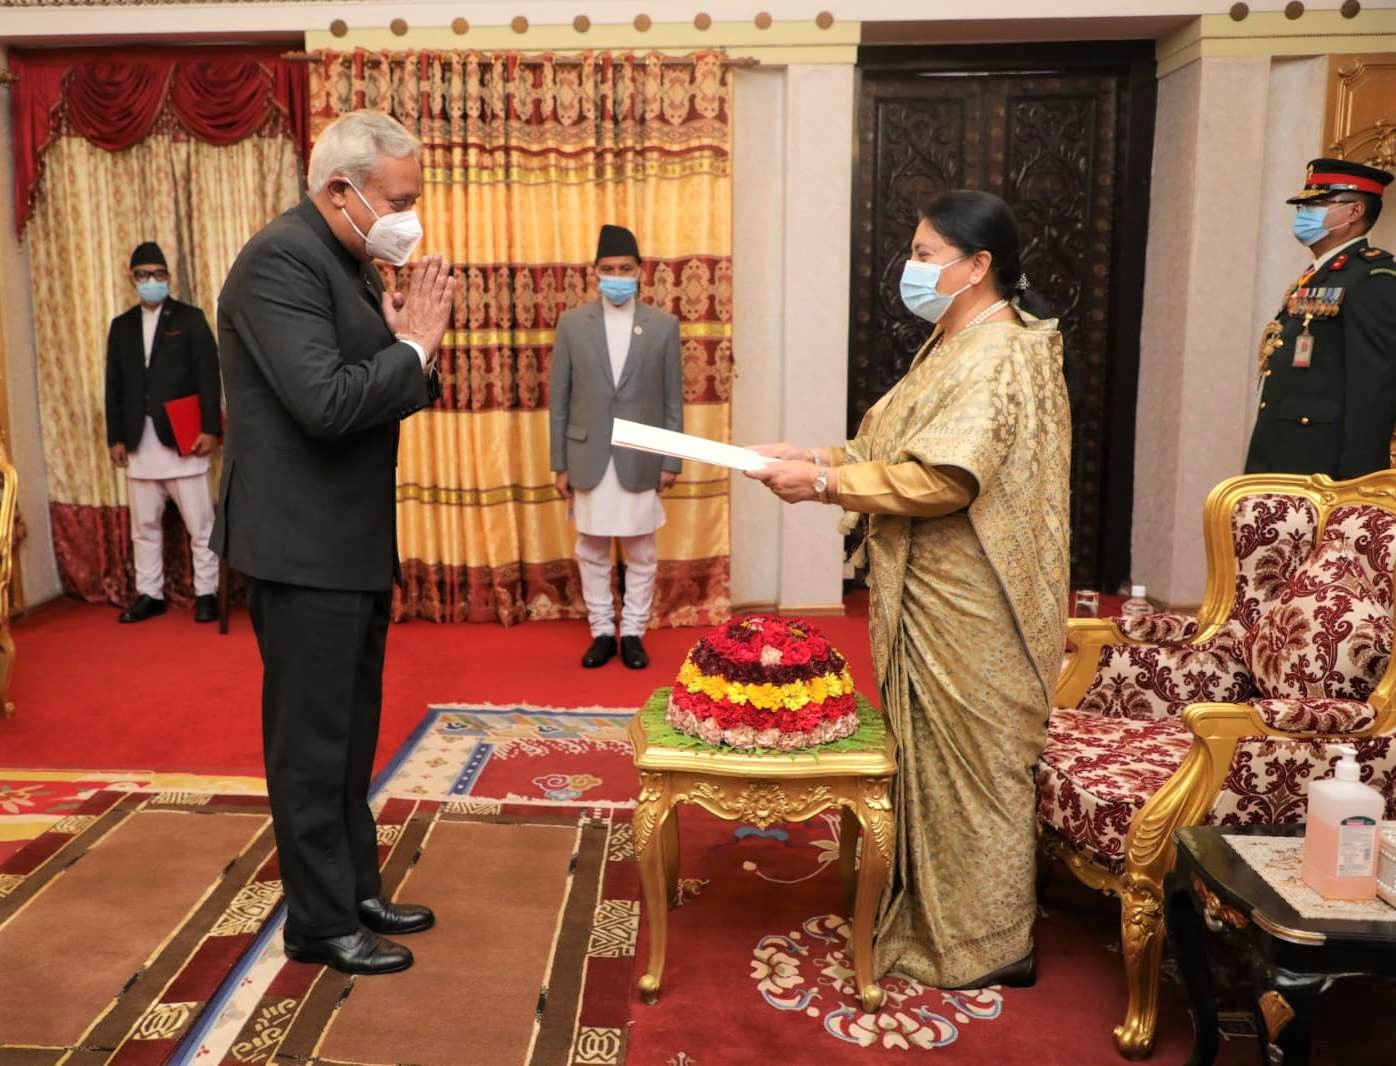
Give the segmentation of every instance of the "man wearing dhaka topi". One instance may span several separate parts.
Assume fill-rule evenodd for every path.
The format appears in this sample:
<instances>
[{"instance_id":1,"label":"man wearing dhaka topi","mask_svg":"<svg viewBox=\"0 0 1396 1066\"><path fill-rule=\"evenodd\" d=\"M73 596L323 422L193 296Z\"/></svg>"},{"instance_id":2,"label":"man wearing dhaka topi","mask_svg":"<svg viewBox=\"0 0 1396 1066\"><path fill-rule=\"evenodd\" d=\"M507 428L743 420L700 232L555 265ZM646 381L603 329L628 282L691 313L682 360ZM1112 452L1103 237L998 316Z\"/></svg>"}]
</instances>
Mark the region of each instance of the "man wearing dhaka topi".
<instances>
[{"instance_id":1,"label":"man wearing dhaka topi","mask_svg":"<svg viewBox=\"0 0 1396 1066\"><path fill-rule=\"evenodd\" d=\"M650 662L641 640L649 622L658 563L655 532L666 520L659 494L672 486L681 468L680 460L611 447L613 419L620 418L675 431L683 429L682 369L678 319L638 300L641 259L636 236L623 226L602 226L595 261L600 298L564 314L558 324L550 377L550 452L557 490L570 502L578 533L576 556L593 639L581 662L586 669L603 666L619 652L625 667L642 670ZM618 643L611 579L613 539L619 539L626 567Z\"/></svg>"}]
</instances>

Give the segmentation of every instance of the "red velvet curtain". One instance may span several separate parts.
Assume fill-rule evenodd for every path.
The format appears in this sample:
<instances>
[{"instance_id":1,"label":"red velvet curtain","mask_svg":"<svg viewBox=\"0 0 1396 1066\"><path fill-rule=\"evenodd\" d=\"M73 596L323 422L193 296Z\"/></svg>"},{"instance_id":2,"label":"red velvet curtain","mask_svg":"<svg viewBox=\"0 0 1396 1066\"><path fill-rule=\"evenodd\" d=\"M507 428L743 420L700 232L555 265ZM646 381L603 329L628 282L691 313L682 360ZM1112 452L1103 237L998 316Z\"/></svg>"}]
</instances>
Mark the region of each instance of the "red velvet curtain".
<instances>
[{"instance_id":1,"label":"red velvet curtain","mask_svg":"<svg viewBox=\"0 0 1396 1066\"><path fill-rule=\"evenodd\" d=\"M11 50L7 66L19 78L11 87L16 173L16 227L22 231L41 174L43 154L54 138L67 128L102 148L115 151L130 147L147 136L166 115L189 135L215 145L228 145L258 133L271 124L290 130L304 162L308 151L307 66L281 57L282 48L160 48L143 50L77 49L35 53Z\"/></svg>"}]
</instances>

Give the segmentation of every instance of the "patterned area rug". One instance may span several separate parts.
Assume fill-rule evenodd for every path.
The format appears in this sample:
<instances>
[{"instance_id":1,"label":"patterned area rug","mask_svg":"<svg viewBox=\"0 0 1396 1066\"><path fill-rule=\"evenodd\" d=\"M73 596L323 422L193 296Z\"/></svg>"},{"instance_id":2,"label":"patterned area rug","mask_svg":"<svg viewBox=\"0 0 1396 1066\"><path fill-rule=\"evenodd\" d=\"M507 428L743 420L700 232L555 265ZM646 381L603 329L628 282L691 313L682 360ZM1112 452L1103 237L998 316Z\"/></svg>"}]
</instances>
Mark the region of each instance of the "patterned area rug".
<instances>
[{"instance_id":1,"label":"patterned area rug","mask_svg":"<svg viewBox=\"0 0 1396 1066\"><path fill-rule=\"evenodd\" d=\"M0 770L0 863L77 811L81 805L101 790L166 793L184 792L234 795L265 795L262 779L243 777L214 777L141 771L94 771Z\"/></svg>"},{"instance_id":2,"label":"patterned area rug","mask_svg":"<svg viewBox=\"0 0 1396 1066\"><path fill-rule=\"evenodd\" d=\"M411 971L385 979L348 978L328 970L285 961L253 1008L233 1009L244 1018L224 1062L288 1061L361 1066L383 1063L559 1064L569 1061L579 1022L595 1021L582 1001L584 988L606 991L623 1012L639 915L634 883L618 886L608 859L616 826L611 819L546 812L484 816L459 813L431 804L419 804L403 828L406 847L422 853L410 868L389 864L386 889L431 902L439 920L434 930L407 938L417 959Z\"/></svg>"},{"instance_id":3,"label":"patterned area rug","mask_svg":"<svg viewBox=\"0 0 1396 1066\"><path fill-rule=\"evenodd\" d=\"M99 789L50 813L59 821L0 865L0 958L0 1064L286 1063L301 1066L488 1066L498 1063L568 1066L724 1066L774 1060L792 1066L930 1060L948 1064L1079 1066L1117 1062L1110 1035L1122 1004L1117 908L1056 871L1048 871L1037 934L1042 975L1036 988L947 992L890 977L887 1006L876 1016L863 1013L852 993L833 818L759 830L682 808L682 906L669 915L670 945L661 998L650 1007L636 994L637 960L647 953L630 827L634 780L623 710L558 711L524 707L434 707L383 775L375 794L386 889L436 907L440 921L433 931L408 938L418 964L405 974L358 980L284 959L278 885L264 802L252 796ZM1320 1034L1315 1060L1366 1066L1387 1062L1392 1029L1343 1024L1342 1054ZM1167 965L1157 1062L1183 1061L1192 1035L1175 973ZM1243 1004L1223 1017L1222 1066L1255 1061L1254 1030ZM130 930L120 959L88 962L81 937L98 937L91 914ZM63 881L88 871L64 897ZM82 957L82 968L52 963Z\"/></svg>"},{"instance_id":4,"label":"patterned area rug","mask_svg":"<svg viewBox=\"0 0 1396 1066\"><path fill-rule=\"evenodd\" d=\"M0 1014L0 1061L16 1064L165 1062L233 964L249 947L280 894L266 799L260 796L103 790L86 797L74 810L0 864Z\"/></svg>"},{"instance_id":5,"label":"patterned area rug","mask_svg":"<svg viewBox=\"0 0 1396 1066\"><path fill-rule=\"evenodd\" d=\"M366 981L287 961L281 949L279 912L224 986L227 991L186 1046L191 1059L201 1063L300 1062L330 1065L410 1062L419 1066L622 1062L621 1035L628 1021L639 920L639 886L628 829L636 781L626 732L630 711L434 706L383 775L373 800L379 808L380 844L392 838L396 849L384 864L385 892L432 904L439 917L436 929L406 939L418 962L405 974ZM422 1003L449 1003L423 1026Z\"/></svg>"}]
</instances>

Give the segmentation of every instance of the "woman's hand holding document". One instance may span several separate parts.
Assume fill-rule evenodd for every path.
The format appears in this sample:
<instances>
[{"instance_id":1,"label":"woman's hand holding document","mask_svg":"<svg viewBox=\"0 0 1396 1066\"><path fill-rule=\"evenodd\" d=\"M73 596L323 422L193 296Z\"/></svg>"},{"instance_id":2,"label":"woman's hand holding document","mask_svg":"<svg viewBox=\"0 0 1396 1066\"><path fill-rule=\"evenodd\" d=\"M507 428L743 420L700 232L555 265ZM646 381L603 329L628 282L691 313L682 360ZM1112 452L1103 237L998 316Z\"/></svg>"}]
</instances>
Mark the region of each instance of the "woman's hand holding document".
<instances>
[{"instance_id":1,"label":"woman's hand holding document","mask_svg":"<svg viewBox=\"0 0 1396 1066\"><path fill-rule=\"evenodd\" d=\"M613 422L612 445L742 471L760 470L770 461L755 451L703 438L617 418Z\"/></svg>"}]
</instances>

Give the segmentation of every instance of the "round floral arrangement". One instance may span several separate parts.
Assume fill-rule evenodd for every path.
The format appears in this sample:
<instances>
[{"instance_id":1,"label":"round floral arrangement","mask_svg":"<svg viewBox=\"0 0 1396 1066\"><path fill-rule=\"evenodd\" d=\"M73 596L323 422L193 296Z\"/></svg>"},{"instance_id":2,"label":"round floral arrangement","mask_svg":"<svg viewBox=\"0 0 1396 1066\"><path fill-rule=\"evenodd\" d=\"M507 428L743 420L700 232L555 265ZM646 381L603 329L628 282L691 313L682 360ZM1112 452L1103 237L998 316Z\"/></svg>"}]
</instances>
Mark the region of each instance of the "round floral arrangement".
<instances>
[{"instance_id":1,"label":"round floral arrangement","mask_svg":"<svg viewBox=\"0 0 1396 1066\"><path fill-rule=\"evenodd\" d=\"M812 624L801 619L752 616L733 620L713 630L693 647L681 668L668 704L667 721L674 729L712 743L747 749L798 750L832 742L854 734L860 725L853 681L845 659Z\"/></svg>"}]
</instances>

